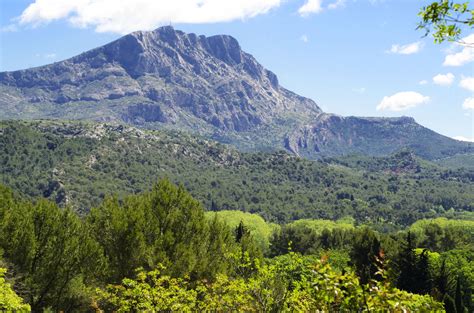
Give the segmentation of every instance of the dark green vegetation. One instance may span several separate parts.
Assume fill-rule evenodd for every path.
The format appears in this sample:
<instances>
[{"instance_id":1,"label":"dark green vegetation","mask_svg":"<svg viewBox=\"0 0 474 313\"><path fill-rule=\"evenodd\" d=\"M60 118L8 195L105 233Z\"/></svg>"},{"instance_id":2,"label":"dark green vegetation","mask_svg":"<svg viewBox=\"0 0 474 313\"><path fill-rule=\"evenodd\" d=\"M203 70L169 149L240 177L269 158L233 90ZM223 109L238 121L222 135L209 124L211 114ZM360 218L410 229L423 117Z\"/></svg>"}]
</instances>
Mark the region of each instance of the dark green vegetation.
<instances>
[{"instance_id":1,"label":"dark green vegetation","mask_svg":"<svg viewBox=\"0 0 474 313\"><path fill-rule=\"evenodd\" d=\"M26 308L17 296L21 296L36 312L45 309L75 311L98 309L126 311L143 310L187 311L198 310L275 312L301 310L346 311L384 309L392 312L441 310L443 306L451 312L467 312L473 310L474 264L474 222L442 219L420 221L400 233L379 233L365 226L356 227L349 218L335 222L320 220L306 220L279 226L267 226L272 232L259 232L251 226L263 223L259 218L243 215L242 220L249 221L249 228L242 222L233 228L225 223L226 217L237 216L242 213L223 212L206 216L203 207L183 189L163 180L146 193L125 197L121 202L110 196L83 218L46 200L32 202L15 198L7 188L0 188L0 250L4 251L1 267L8 269L7 283L0 279L0 308Z\"/></svg>"},{"instance_id":2,"label":"dark green vegetation","mask_svg":"<svg viewBox=\"0 0 474 313\"><path fill-rule=\"evenodd\" d=\"M460 154L455 156L442 159L436 161L436 163L444 167L455 169L461 168L474 169L474 155L472 154L468 154L464 155Z\"/></svg>"},{"instance_id":3,"label":"dark green vegetation","mask_svg":"<svg viewBox=\"0 0 474 313\"><path fill-rule=\"evenodd\" d=\"M380 156L391 154L404 147L409 147L417 155L430 160L466 153L474 153L474 144L454 140L436 133L416 123L414 119L408 117L390 118L344 117L323 112L314 101L295 94L281 86L276 75L265 68L249 54L243 51L236 39L225 35L207 37L184 33L169 27L162 27L150 32L134 32L104 46L91 50L69 59L41 67L11 72L0 72L0 119L46 119L102 121L123 123L144 129L169 129L189 132L206 138L233 145L242 151L272 151L285 150L309 159L355 153Z\"/></svg>"},{"instance_id":4,"label":"dark green vegetation","mask_svg":"<svg viewBox=\"0 0 474 313\"><path fill-rule=\"evenodd\" d=\"M0 182L24 196L49 198L63 206L68 205L83 213L100 203L106 194L114 194L121 198L126 194L148 190L156 179L166 177L176 183L180 183L209 210L238 210L257 213L270 222L285 222L302 218L325 219L338 219L350 215L359 223L368 223L382 227L394 227L408 225L419 219L443 216L460 218L470 215L474 207L473 171L468 169L448 169L420 159L405 151L386 158L349 157L322 161L310 161L283 153L242 153L230 147L180 133L145 131L119 126L100 124L41 121L43 122L1 122L0 127Z\"/></svg>"}]
</instances>

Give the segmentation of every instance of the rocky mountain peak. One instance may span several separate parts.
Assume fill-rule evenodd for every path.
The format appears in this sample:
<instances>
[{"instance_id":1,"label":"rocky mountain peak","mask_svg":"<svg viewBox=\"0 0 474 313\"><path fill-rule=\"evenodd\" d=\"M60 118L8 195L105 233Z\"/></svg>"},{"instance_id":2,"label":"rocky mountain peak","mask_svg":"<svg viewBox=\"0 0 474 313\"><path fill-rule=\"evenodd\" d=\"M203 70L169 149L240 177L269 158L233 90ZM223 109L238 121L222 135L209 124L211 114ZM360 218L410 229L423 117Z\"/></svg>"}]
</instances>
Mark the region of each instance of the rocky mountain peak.
<instances>
[{"instance_id":1,"label":"rocky mountain peak","mask_svg":"<svg viewBox=\"0 0 474 313\"><path fill-rule=\"evenodd\" d=\"M243 50L236 39L227 35L203 36L176 30L169 25L152 31L140 31L129 34L105 45L60 62L31 69L0 73L0 119L76 119L106 122L123 122L139 127L156 129L165 128L192 132L248 150L275 150L283 147L300 156L315 158L321 155L337 155L355 152L382 155L406 146L412 147L416 152L429 158L435 158L473 151L473 146L438 135L420 126L412 118L368 118L346 117L324 113L314 101L296 94L280 86L276 75L266 69L251 55Z\"/></svg>"},{"instance_id":2,"label":"rocky mountain peak","mask_svg":"<svg viewBox=\"0 0 474 313\"><path fill-rule=\"evenodd\" d=\"M321 111L314 101L297 95L280 86L276 75L259 64L253 56L243 51L237 40L227 35L203 36L176 30L169 25L152 31L139 31L129 34L101 47L91 50L69 59L57 63L23 71L0 73L0 90L7 89L0 97L0 105L14 99L22 104L12 108L20 107L26 104L43 104L43 109L33 109L40 117L49 114L61 117L67 104L73 106L73 112L66 110L74 118L85 114L77 104L90 103L91 112L85 115L101 121L120 120L137 125L153 123L186 125L185 127L204 129L208 132L219 130L247 131L268 123L281 114L297 114L308 117L318 115ZM103 110L93 110L99 104L112 108ZM50 109L49 113L44 113L44 107Z\"/></svg>"},{"instance_id":3,"label":"rocky mountain peak","mask_svg":"<svg viewBox=\"0 0 474 313\"><path fill-rule=\"evenodd\" d=\"M218 68L223 64L217 64L217 68L209 66L209 59L215 59L221 61L227 66L231 67L235 70L246 73L252 78L261 82L269 82L274 89L279 87L276 75L265 69L249 54L243 52L237 40L231 36L225 35L218 35L207 37L202 35L198 36L192 33L188 34L177 30L170 26L165 26L152 31L138 31L125 36L101 48L81 56L76 60L83 61L88 58L96 59L98 57L104 61L117 62L133 77L137 77L147 74L157 74L164 77L172 70L180 69L193 71L197 75L219 74ZM104 60L101 54L105 56Z\"/></svg>"}]
</instances>

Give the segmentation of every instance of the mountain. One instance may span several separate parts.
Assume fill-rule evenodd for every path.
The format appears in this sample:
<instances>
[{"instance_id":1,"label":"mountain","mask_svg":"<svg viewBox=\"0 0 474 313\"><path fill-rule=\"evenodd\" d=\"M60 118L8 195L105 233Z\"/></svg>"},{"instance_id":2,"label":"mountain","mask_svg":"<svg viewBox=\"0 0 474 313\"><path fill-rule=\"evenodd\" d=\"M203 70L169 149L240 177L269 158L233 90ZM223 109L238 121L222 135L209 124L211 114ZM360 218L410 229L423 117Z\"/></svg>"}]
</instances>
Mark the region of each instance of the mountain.
<instances>
[{"instance_id":1,"label":"mountain","mask_svg":"<svg viewBox=\"0 0 474 313\"><path fill-rule=\"evenodd\" d=\"M0 73L0 118L7 119L75 119L126 123L143 128L156 129L177 129L191 132L226 143L230 143L245 151L286 149L298 155L314 159L324 155L335 155L361 152L371 155L384 155L398 150L403 147L410 147L419 155L429 159L435 159L473 151L473 144L456 141L430 131L409 118L396 118L392 119L345 117L324 113L314 101L300 96L280 86L276 75L262 66L249 54L243 51L237 41L232 36L220 35L208 37L185 33L169 27L162 27L150 32L134 32L106 45L60 62L32 69Z\"/></svg>"},{"instance_id":2,"label":"mountain","mask_svg":"<svg viewBox=\"0 0 474 313\"><path fill-rule=\"evenodd\" d=\"M287 136L285 143L287 149L305 157L312 158L315 152L327 156L359 154L382 156L391 154L407 147L418 156L430 160L444 158L455 155L466 154L473 159L474 144L455 140L437 133L418 124L413 118L407 117L392 118L348 117L343 117L331 114L322 114L309 125L301 127Z\"/></svg>"},{"instance_id":3,"label":"mountain","mask_svg":"<svg viewBox=\"0 0 474 313\"><path fill-rule=\"evenodd\" d=\"M62 205L68 205L83 213L100 203L105 195L122 196L147 190L160 178L167 177L176 183L180 183L210 210L239 210L261 214L267 221L284 222L304 218L337 219L352 215L358 222L407 225L419 219L440 216L459 217L474 211L474 170L450 170L421 159L406 151L387 157L368 157L358 156L312 161L282 152L266 153L243 153L232 147L199 137L175 131L142 130L129 126L77 121L2 121L0 125L0 184L7 185L24 196L48 198Z\"/></svg>"}]
</instances>

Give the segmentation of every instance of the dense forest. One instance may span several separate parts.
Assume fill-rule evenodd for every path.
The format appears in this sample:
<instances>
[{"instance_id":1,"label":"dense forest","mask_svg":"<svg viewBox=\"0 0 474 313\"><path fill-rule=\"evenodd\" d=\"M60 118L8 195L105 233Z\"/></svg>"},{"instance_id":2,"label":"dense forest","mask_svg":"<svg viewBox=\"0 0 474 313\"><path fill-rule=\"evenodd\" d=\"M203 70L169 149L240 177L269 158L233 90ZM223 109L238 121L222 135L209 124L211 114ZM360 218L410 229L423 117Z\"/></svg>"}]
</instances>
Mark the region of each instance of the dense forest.
<instances>
[{"instance_id":1,"label":"dense forest","mask_svg":"<svg viewBox=\"0 0 474 313\"><path fill-rule=\"evenodd\" d=\"M387 310L392 312L445 310L449 312L468 312L473 310L474 262L474 221L441 218L419 221L402 231L382 233L363 225L356 225L353 218L347 217L336 221L322 220L302 220L280 225L269 223L258 215L233 211L208 212L182 186L176 186L168 180L161 180L148 191L123 197L105 196L103 201L86 214L79 215L68 208L60 208L56 203L43 199L31 201L17 197L6 187L0 188L0 249L2 253L0 268L0 308L8 310L26 310L81 311L100 310L125 312L150 310L161 311L255 311L264 312L287 311L356 311Z\"/></svg>"},{"instance_id":2,"label":"dense forest","mask_svg":"<svg viewBox=\"0 0 474 313\"><path fill-rule=\"evenodd\" d=\"M146 191L158 178L169 178L173 183L181 184L209 210L238 210L258 214L270 222L285 223L300 219L340 219L351 215L358 224L369 224L380 230L402 229L420 219L442 217L463 219L471 217L474 209L474 170L453 158L436 163L422 160L406 149L387 157L349 156L312 161L284 153L242 153L231 147L179 132L147 131L124 126L81 122L38 121L32 122L6 121L0 123L0 182L27 198L46 197L63 207L68 206L84 214L91 208L100 204L106 195L114 194L120 199L128 194Z\"/></svg>"}]
</instances>

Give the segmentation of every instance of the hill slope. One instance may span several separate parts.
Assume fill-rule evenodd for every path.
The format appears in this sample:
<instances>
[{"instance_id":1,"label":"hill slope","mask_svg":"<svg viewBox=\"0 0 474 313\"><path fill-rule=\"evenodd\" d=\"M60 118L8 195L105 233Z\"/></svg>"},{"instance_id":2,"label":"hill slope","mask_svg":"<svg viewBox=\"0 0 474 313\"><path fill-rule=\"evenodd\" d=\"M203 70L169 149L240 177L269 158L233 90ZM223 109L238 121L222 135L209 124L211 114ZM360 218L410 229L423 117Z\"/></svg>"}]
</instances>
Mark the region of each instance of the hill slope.
<instances>
[{"instance_id":1,"label":"hill slope","mask_svg":"<svg viewBox=\"0 0 474 313\"><path fill-rule=\"evenodd\" d=\"M88 210L92 206L97 205L105 194L116 194L120 196L149 189L158 178L167 177L183 185L210 210L232 209L258 213L268 220L281 222L302 218L317 218L336 219L350 215L360 222L387 223L407 225L418 219L439 216L455 216L474 209L474 188L472 171L453 172L405 153L390 158L358 159L359 163L350 160L310 161L284 153L243 153L229 146L176 132L148 131L117 125L73 122L0 122L0 182L27 196L50 198L63 205L68 204L80 211Z\"/></svg>"},{"instance_id":2,"label":"hill slope","mask_svg":"<svg viewBox=\"0 0 474 313\"><path fill-rule=\"evenodd\" d=\"M314 159L324 155L334 155L361 152L371 155L383 155L396 151L402 147L410 147L419 155L429 159L435 159L474 151L473 144L459 142L435 133L417 124L410 118L380 119L349 117L345 118L324 113L314 101L297 95L280 86L276 75L263 67L249 54L243 51L236 39L225 35L206 37L175 30L171 27L163 27L151 32L135 32L106 45L67 60L44 66L20 71L0 73L0 119L75 119L126 123L143 128L156 129L175 129L192 132L221 142L233 144L242 150L251 151L264 151L286 149L300 155Z\"/></svg>"}]
</instances>

